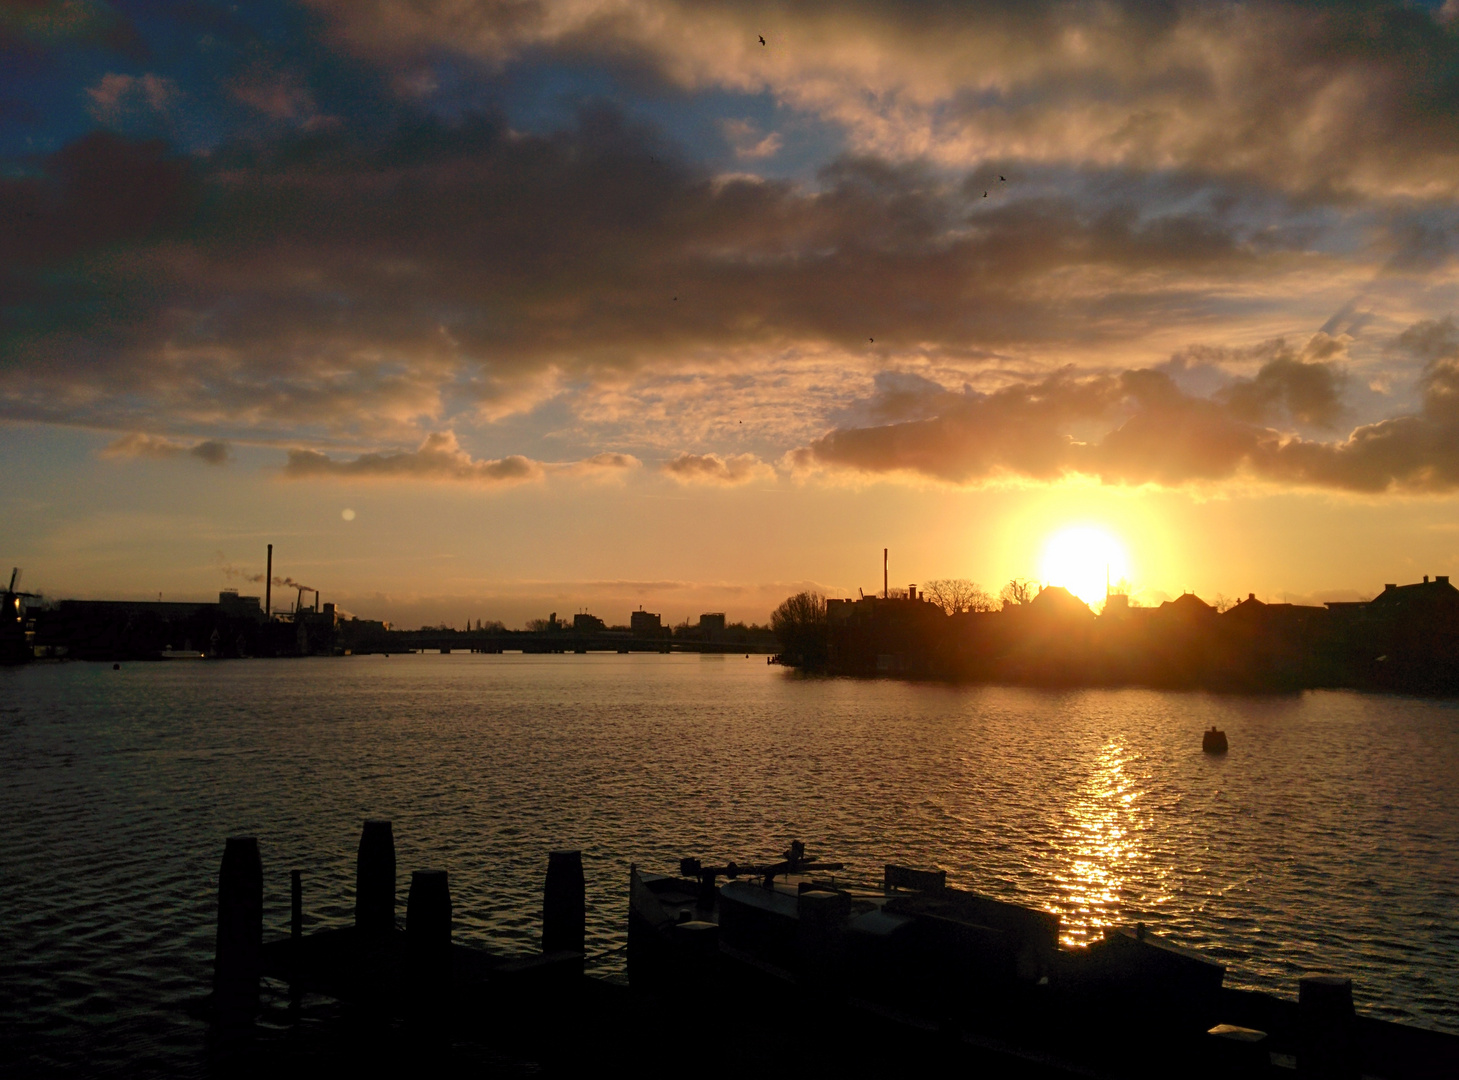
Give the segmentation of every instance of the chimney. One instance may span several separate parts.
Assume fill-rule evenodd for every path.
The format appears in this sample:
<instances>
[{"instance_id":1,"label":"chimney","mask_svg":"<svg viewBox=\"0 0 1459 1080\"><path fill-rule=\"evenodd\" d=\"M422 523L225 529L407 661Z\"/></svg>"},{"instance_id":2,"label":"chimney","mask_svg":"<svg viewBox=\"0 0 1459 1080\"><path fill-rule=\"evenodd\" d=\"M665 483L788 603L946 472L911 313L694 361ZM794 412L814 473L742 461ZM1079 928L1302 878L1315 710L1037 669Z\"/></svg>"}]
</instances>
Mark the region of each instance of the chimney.
<instances>
[{"instance_id":1,"label":"chimney","mask_svg":"<svg viewBox=\"0 0 1459 1080\"><path fill-rule=\"evenodd\" d=\"M1438 584L1445 585L1449 584L1449 575L1438 575L1435 580Z\"/></svg>"},{"instance_id":2,"label":"chimney","mask_svg":"<svg viewBox=\"0 0 1459 1080\"><path fill-rule=\"evenodd\" d=\"M888 549L884 548L884 587L883 598L887 599L889 595L888 580Z\"/></svg>"},{"instance_id":3,"label":"chimney","mask_svg":"<svg viewBox=\"0 0 1459 1080\"><path fill-rule=\"evenodd\" d=\"M1429 575L1423 575L1423 583L1428 585L1429 581Z\"/></svg>"},{"instance_id":4,"label":"chimney","mask_svg":"<svg viewBox=\"0 0 1459 1080\"><path fill-rule=\"evenodd\" d=\"M1396 583L1385 583L1384 588L1384 592L1396 590L1398 587Z\"/></svg>"},{"instance_id":5,"label":"chimney","mask_svg":"<svg viewBox=\"0 0 1459 1080\"><path fill-rule=\"evenodd\" d=\"M265 609L266 619L271 617L271 608L272 552L273 544L268 544L267 549L266 582Z\"/></svg>"},{"instance_id":6,"label":"chimney","mask_svg":"<svg viewBox=\"0 0 1459 1080\"><path fill-rule=\"evenodd\" d=\"M917 588L915 584L910 584L909 586L908 593L909 599L913 600L917 600Z\"/></svg>"},{"instance_id":7,"label":"chimney","mask_svg":"<svg viewBox=\"0 0 1459 1080\"><path fill-rule=\"evenodd\" d=\"M1249 592L1247 599L1251 601L1255 601L1255 596L1254 592Z\"/></svg>"}]
</instances>

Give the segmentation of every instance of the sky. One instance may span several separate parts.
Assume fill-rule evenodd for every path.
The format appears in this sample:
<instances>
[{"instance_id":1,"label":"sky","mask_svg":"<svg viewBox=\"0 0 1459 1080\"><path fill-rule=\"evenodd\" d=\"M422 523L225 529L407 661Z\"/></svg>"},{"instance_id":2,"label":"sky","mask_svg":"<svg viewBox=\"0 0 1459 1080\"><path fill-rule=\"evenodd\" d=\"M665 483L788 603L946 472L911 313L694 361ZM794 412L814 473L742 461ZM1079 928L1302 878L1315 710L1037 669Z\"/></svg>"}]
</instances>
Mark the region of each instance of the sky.
<instances>
[{"instance_id":1,"label":"sky","mask_svg":"<svg viewBox=\"0 0 1459 1080\"><path fill-rule=\"evenodd\" d=\"M710 610L755 623L801 588L843 598L880 589L885 547L893 586L966 576L994 593L1012 576L1062 584L1071 529L1117 559L1137 603L1197 593L1317 603L1459 569L1459 3L675 2L671 0L175 0L5 0L0 28L0 561L24 568L24 586L57 597L208 599L227 587L257 593L269 542L276 573L359 615L407 626L591 612L618 624L640 605L676 624Z\"/></svg>"}]
</instances>

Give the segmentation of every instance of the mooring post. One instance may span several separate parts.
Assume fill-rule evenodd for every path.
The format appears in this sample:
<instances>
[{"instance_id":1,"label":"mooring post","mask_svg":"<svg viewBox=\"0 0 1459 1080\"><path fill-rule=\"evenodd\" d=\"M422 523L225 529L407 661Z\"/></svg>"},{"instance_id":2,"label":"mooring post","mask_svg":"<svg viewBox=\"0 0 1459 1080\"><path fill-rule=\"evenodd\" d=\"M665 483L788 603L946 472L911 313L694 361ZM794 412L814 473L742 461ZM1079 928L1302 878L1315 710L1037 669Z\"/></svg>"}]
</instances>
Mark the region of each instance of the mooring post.
<instances>
[{"instance_id":1,"label":"mooring post","mask_svg":"<svg viewBox=\"0 0 1459 1080\"><path fill-rule=\"evenodd\" d=\"M1318 1077L1324 1080L1357 1080L1361 1073L1357 1032L1357 1020L1353 1003L1351 979L1334 976L1315 976L1301 979L1299 983L1299 1040L1298 1072L1301 1077Z\"/></svg>"},{"instance_id":2,"label":"mooring post","mask_svg":"<svg viewBox=\"0 0 1459 1080\"><path fill-rule=\"evenodd\" d=\"M262 906L263 878L258 843L255 837L228 837L219 875L218 910L214 981L214 998L220 1019L248 1019L256 1012L262 967Z\"/></svg>"},{"instance_id":3,"label":"mooring post","mask_svg":"<svg viewBox=\"0 0 1459 1080\"><path fill-rule=\"evenodd\" d=\"M357 930L364 934L377 935L387 934L394 929L395 910L396 860L391 821L367 818L364 824L358 849L355 920Z\"/></svg>"},{"instance_id":4,"label":"mooring post","mask_svg":"<svg viewBox=\"0 0 1459 1080\"><path fill-rule=\"evenodd\" d=\"M413 872L407 901L406 932L409 951L418 976L429 989L443 989L450 977L451 953L452 907L446 870L422 870Z\"/></svg>"},{"instance_id":5,"label":"mooring post","mask_svg":"<svg viewBox=\"0 0 1459 1080\"><path fill-rule=\"evenodd\" d=\"M571 951L581 953L585 952L585 884L581 855L577 850L550 851L543 897L543 931L542 946L544 952Z\"/></svg>"}]
</instances>

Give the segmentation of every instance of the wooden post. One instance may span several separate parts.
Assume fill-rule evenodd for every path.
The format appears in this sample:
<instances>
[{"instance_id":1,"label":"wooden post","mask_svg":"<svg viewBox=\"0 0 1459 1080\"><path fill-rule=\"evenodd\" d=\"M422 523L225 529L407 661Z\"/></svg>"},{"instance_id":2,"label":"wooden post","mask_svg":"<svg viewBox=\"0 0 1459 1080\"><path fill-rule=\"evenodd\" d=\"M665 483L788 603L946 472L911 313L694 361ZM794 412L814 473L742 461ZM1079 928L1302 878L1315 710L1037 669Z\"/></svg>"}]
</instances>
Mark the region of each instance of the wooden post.
<instances>
[{"instance_id":1,"label":"wooden post","mask_svg":"<svg viewBox=\"0 0 1459 1080\"><path fill-rule=\"evenodd\" d=\"M1352 998L1352 983L1350 979L1333 976L1316 976L1301 979L1299 983L1299 1040L1298 1075L1304 1077L1317 1077L1326 1080L1356 1080L1361 1074L1357 1033L1357 1021Z\"/></svg>"},{"instance_id":2,"label":"wooden post","mask_svg":"<svg viewBox=\"0 0 1459 1080\"><path fill-rule=\"evenodd\" d=\"M355 913L356 929L362 933L372 935L389 934L394 928L396 891L396 860L391 821L370 819L364 822L357 857L356 908Z\"/></svg>"},{"instance_id":3,"label":"wooden post","mask_svg":"<svg viewBox=\"0 0 1459 1080\"><path fill-rule=\"evenodd\" d=\"M585 884L580 851L573 850L550 851L543 897L543 952L571 951L585 953Z\"/></svg>"},{"instance_id":4,"label":"wooden post","mask_svg":"<svg viewBox=\"0 0 1459 1080\"><path fill-rule=\"evenodd\" d=\"M406 932L409 951L418 976L433 988L444 988L451 972L451 946L452 910L447 870L423 870L413 872L407 901Z\"/></svg>"},{"instance_id":5,"label":"wooden post","mask_svg":"<svg viewBox=\"0 0 1459 1080\"><path fill-rule=\"evenodd\" d=\"M258 843L255 837L229 837L226 841L219 879L218 920L215 957L214 995L220 1019L249 1019L256 1012L262 967L262 906L263 878Z\"/></svg>"}]
</instances>

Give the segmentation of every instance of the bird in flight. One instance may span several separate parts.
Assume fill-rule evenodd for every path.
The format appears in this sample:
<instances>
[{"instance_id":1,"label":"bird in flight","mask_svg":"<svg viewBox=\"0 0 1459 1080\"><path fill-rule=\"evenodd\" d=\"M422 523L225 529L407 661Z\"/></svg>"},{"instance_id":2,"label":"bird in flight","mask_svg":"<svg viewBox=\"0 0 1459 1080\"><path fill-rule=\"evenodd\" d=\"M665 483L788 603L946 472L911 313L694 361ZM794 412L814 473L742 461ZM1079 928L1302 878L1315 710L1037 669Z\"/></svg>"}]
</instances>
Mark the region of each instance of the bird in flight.
<instances>
[{"instance_id":1,"label":"bird in flight","mask_svg":"<svg viewBox=\"0 0 1459 1080\"><path fill-rule=\"evenodd\" d=\"M759 42L762 46L762 47L766 45L766 41L763 35L759 35L758 38Z\"/></svg>"},{"instance_id":2,"label":"bird in flight","mask_svg":"<svg viewBox=\"0 0 1459 1080\"><path fill-rule=\"evenodd\" d=\"M988 197L988 192L986 191L983 193L983 197L986 198Z\"/></svg>"},{"instance_id":3,"label":"bird in flight","mask_svg":"<svg viewBox=\"0 0 1459 1080\"><path fill-rule=\"evenodd\" d=\"M999 181L1002 182L1006 182L1006 178L1004 176L1000 175L999 177Z\"/></svg>"},{"instance_id":4,"label":"bird in flight","mask_svg":"<svg viewBox=\"0 0 1459 1080\"><path fill-rule=\"evenodd\" d=\"M869 340L869 342L874 343L874 337L870 337Z\"/></svg>"}]
</instances>

